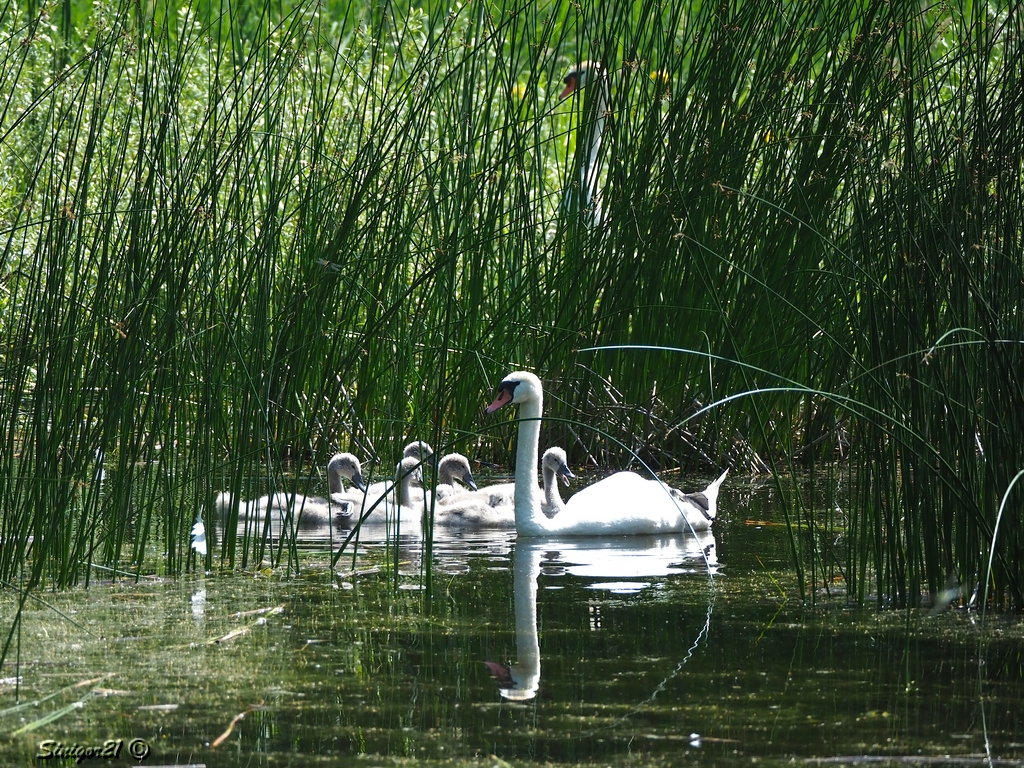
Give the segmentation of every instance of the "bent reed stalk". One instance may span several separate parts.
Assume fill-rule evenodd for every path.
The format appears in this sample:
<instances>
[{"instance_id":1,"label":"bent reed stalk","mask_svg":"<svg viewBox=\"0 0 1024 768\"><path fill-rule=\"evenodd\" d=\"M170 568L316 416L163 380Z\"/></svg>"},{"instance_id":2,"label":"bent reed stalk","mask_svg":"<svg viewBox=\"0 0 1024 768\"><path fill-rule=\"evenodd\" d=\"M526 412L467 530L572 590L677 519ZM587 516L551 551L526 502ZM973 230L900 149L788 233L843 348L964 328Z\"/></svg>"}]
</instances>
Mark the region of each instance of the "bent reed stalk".
<instances>
[{"instance_id":1,"label":"bent reed stalk","mask_svg":"<svg viewBox=\"0 0 1024 768\"><path fill-rule=\"evenodd\" d=\"M219 489L246 496L321 481L321 465L336 448L354 449L386 478L408 436L457 447L479 459L508 464L512 431L479 431L481 398L511 369L529 367L544 377L553 417L542 440L564 445L575 465L623 466L622 443L654 468L773 470L785 492L800 592L810 599L840 578L855 600L913 606L954 579L970 594L983 577L998 501L1024 463L1022 362L1022 16L1014 4L971 4L968 12L910 2L665 4L475 4L425 11L397 2L235 6L98 3L54 21L37 5L0 9L0 186L2 385L0 392L0 578L28 589L91 580L93 565L176 574L189 567L298 564L293 545L267 549L259 535L226 538L204 564L191 560L188 530ZM561 203L586 153L576 151L587 92L559 102L564 72L583 59L604 61L610 87L598 176L602 219L573 213ZM1024 530L1003 520L988 592L997 605L1024 606Z\"/></svg>"}]
</instances>

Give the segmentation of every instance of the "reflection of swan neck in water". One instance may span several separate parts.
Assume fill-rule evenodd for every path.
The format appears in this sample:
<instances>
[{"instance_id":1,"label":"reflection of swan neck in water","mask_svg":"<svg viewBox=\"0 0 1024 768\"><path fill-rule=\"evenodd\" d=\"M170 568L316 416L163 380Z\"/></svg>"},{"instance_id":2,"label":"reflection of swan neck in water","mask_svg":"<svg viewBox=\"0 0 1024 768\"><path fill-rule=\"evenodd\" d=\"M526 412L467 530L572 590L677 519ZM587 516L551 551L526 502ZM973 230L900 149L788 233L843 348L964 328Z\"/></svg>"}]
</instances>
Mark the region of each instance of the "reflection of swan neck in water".
<instances>
[{"instance_id":1,"label":"reflection of swan neck in water","mask_svg":"<svg viewBox=\"0 0 1024 768\"><path fill-rule=\"evenodd\" d=\"M521 701L534 698L539 687L541 675L540 651L537 612L538 583L542 562L578 577L603 579L616 578L631 579L625 585L649 586L635 579L677 575L689 571L689 564L706 563L710 574L717 566L714 533L705 530L695 535L598 539L573 539L560 542L518 539L512 553L512 570L517 664L510 665L485 662L497 680L504 698Z\"/></svg>"},{"instance_id":2,"label":"reflection of swan neck in water","mask_svg":"<svg viewBox=\"0 0 1024 768\"><path fill-rule=\"evenodd\" d=\"M538 491L533 475L537 462L538 444L543 406L542 384L535 375L527 372L516 372L504 378L495 401L485 410L489 414L508 403L519 404L519 431L516 452L515 481L515 527L519 536L576 536L673 533L691 530L686 512L691 511L706 519L713 519L717 513L717 494L728 469L702 493L708 505L706 513L698 511L699 505L672 494L669 487L657 481L647 480L634 473L622 472L593 484L574 495L554 518L549 519L543 514Z\"/></svg>"},{"instance_id":3,"label":"reflection of swan neck in water","mask_svg":"<svg viewBox=\"0 0 1024 768\"><path fill-rule=\"evenodd\" d=\"M545 550L535 546L517 544L513 556L513 579L516 649L517 663L509 666L489 663L491 670L499 680L501 695L506 699L523 701L535 698L540 682L540 652L537 619L537 582Z\"/></svg>"}]
</instances>

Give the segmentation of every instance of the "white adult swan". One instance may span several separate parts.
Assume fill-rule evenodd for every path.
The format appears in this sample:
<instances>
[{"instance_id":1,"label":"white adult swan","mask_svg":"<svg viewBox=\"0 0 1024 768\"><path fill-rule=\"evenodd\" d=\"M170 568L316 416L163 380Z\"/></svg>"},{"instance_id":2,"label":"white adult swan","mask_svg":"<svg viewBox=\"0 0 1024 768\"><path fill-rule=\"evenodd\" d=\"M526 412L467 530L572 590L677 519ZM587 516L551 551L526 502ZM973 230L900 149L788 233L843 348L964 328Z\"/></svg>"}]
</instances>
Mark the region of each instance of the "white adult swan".
<instances>
[{"instance_id":1,"label":"white adult swan","mask_svg":"<svg viewBox=\"0 0 1024 768\"><path fill-rule=\"evenodd\" d=\"M364 489L358 458L349 453L339 453L332 456L327 466L329 498L279 492L239 504L239 522L254 520L262 522L268 514L280 521L284 520L289 510L293 511L297 524L301 527L319 527L329 523L346 524L351 521L356 508L352 498L345 490L343 479L347 478L358 489ZM235 503L231 493L222 492L216 496L214 506L221 519L226 521Z\"/></svg>"},{"instance_id":2,"label":"white adult swan","mask_svg":"<svg viewBox=\"0 0 1024 768\"><path fill-rule=\"evenodd\" d=\"M727 474L728 469L704 491L688 494L655 480L650 480L632 472L621 472L615 473L592 485L580 490L573 498L577 504L593 507L605 503L605 497L610 494L615 498L642 500L653 494L653 498L666 504L677 504L679 511L685 516L686 522L680 530L698 532L710 530L717 513L717 496L719 487ZM674 501L664 496L666 489Z\"/></svg>"},{"instance_id":3,"label":"white adult swan","mask_svg":"<svg viewBox=\"0 0 1024 768\"><path fill-rule=\"evenodd\" d=\"M687 513L711 521L717 515L717 495L728 470L704 490L702 500L708 504L705 511L703 505L657 481L648 481L633 473L619 473L633 478L613 476L597 482L570 498L563 510L550 520L544 515L533 475L537 460L540 423L543 411L543 392L540 380L532 373L521 371L510 374L502 381L495 399L485 410L488 414L509 403L520 404L515 473L515 527L519 536L586 536L671 533L690 530Z\"/></svg>"},{"instance_id":4,"label":"white adult swan","mask_svg":"<svg viewBox=\"0 0 1024 768\"><path fill-rule=\"evenodd\" d=\"M484 489L475 493L464 492L444 500L439 499L435 507L435 524L468 528L495 528L516 529L516 520L513 498L504 503L492 504L493 497ZM546 451L542 460L542 468L544 499L541 508L544 514L550 517L559 513L564 506L557 485L559 475L568 486L569 478L575 477L567 466L565 453L561 448L553 447Z\"/></svg>"}]
</instances>

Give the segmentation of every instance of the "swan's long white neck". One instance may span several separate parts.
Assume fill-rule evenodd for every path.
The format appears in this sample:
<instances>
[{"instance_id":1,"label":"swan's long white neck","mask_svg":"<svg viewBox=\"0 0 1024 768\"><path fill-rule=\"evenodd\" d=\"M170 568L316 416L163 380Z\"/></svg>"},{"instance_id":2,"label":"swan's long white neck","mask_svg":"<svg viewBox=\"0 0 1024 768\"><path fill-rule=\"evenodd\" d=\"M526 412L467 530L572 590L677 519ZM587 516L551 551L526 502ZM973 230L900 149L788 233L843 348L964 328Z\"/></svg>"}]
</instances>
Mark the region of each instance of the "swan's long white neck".
<instances>
[{"instance_id":1,"label":"swan's long white neck","mask_svg":"<svg viewBox=\"0 0 1024 768\"><path fill-rule=\"evenodd\" d=\"M540 498L536 478L541 418L543 410L542 395L538 391L537 396L521 403L518 410L520 419L516 457L514 506L517 534L521 536L534 536L543 535L547 530L547 519L540 510Z\"/></svg>"},{"instance_id":2,"label":"swan's long white neck","mask_svg":"<svg viewBox=\"0 0 1024 768\"><path fill-rule=\"evenodd\" d=\"M584 123L580 126L582 137L587 143L586 153L582 157L580 172L580 184L583 208L587 208L591 205L597 192L599 169L599 156L605 124L608 104L607 77L603 70L598 69L594 72L588 89L589 93L588 101L584 114Z\"/></svg>"}]
</instances>

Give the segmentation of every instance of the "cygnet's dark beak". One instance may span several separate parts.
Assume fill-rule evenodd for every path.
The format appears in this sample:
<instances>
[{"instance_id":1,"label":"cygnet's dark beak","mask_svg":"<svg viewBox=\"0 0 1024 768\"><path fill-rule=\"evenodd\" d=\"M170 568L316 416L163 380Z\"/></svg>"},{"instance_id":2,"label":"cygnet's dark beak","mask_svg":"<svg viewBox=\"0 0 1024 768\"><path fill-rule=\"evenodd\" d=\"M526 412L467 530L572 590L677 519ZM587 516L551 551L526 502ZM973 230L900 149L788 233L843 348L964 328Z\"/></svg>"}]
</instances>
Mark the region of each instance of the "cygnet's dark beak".
<instances>
[{"instance_id":1,"label":"cygnet's dark beak","mask_svg":"<svg viewBox=\"0 0 1024 768\"><path fill-rule=\"evenodd\" d=\"M563 464L558 468L557 473L567 488L570 484L570 479L575 479L575 477L567 465Z\"/></svg>"}]
</instances>

